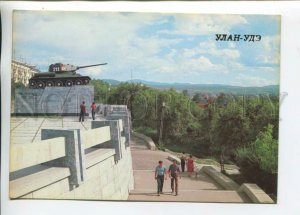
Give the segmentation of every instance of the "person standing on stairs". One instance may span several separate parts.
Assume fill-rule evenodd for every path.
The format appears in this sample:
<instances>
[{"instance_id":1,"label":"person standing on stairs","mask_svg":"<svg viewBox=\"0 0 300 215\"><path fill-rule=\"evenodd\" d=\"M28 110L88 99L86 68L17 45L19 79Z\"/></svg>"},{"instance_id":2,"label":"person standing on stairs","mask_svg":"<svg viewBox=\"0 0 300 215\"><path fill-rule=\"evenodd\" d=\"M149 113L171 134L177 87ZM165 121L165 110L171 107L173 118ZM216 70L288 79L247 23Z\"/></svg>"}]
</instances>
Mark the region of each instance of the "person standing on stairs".
<instances>
[{"instance_id":1,"label":"person standing on stairs","mask_svg":"<svg viewBox=\"0 0 300 215\"><path fill-rule=\"evenodd\" d=\"M173 165L172 163L169 167L169 171L168 169L169 176L171 179L171 185L172 193L174 193L174 181L175 183L175 194L177 197L178 193L178 177L182 178L181 177L179 167L177 165L176 160L173 160Z\"/></svg>"},{"instance_id":2,"label":"person standing on stairs","mask_svg":"<svg viewBox=\"0 0 300 215\"><path fill-rule=\"evenodd\" d=\"M97 106L96 105L94 101L91 106L92 118L94 121L95 119L95 114Z\"/></svg>"},{"instance_id":3,"label":"person standing on stairs","mask_svg":"<svg viewBox=\"0 0 300 215\"><path fill-rule=\"evenodd\" d=\"M167 180L166 169L167 168L163 167L163 163L162 161L158 161L159 165L156 167L155 172L155 180L157 180L157 195L159 196L161 192L162 195L163 189L164 179Z\"/></svg>"},{"instance_id":4,"label":"person standing on stairs","mask_svg":"<svg viewBox=\"0 0 300 215\"><path fill-rule=\"evenodd\" d=\"M79 122L83 122L84 121L84 117L86 112L86 106L84 100L80 106L80 113Z\"/></svg>"},{"instance_id":5,"label":"person standing on stairs","mask_svg":"<svg viewBox=\"0 0 300 215\"><path fill-rule=\"evenodd\" d=\"M187 160L187 170L189 174L189 177L191 177L191 176L194 171L194 161L192 157L192 156L191 154Z\"/></svg>"},{"instance_id":6,"label":"person standing on stairs","mask_svg":"<svg viewBox=\"0 0 300 215\"><path fill-rule=\"evenodd\" d=\"M181 157L180 156L181 164L181 171L184 172L185 170L185 164L186 166L185 162L186 164L186 158L185 153L184 151Z\"/></svg>"}]
</instances>

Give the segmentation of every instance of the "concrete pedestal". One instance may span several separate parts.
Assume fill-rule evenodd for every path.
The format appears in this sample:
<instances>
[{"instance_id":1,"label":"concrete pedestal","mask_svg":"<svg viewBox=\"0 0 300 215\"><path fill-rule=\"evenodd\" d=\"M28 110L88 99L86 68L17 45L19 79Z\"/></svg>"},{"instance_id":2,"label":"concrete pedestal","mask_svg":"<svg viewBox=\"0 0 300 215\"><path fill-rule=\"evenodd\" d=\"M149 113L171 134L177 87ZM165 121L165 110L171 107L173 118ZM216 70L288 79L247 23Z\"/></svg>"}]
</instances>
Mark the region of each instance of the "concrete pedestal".
<instances>
[{"instance_id":1,"label":"concrete pedestal","mask_svg":"<svg viewBox=\"0 0 300 215\"><path fill-rule=\"evenodd\" d=\"M27 90L16 89L15 101L14 112L15 115L32 115L30 116L39 115L78 115L80 111L80 104L85 100L86 108L87 112L90 112L90 106L94 99L94 86L73 86L71 87L47 87L44 89L25 89Z\"/></svg>"},{"instance_id":2,"label":"concrete pedestal","mask_svg":"<svg viewBox=\"0 0 300 215\"><path fill-rule=\"evenodd\" d=\"M131 128L131 116L129 111L128 110L126 111L114 111L107 116L106 119L109 120L115 120L122 119L124 128L124 135L126 139L126 141L125 146L128 147L130 146L130 142Z\"/></svg>"}]
</instances>

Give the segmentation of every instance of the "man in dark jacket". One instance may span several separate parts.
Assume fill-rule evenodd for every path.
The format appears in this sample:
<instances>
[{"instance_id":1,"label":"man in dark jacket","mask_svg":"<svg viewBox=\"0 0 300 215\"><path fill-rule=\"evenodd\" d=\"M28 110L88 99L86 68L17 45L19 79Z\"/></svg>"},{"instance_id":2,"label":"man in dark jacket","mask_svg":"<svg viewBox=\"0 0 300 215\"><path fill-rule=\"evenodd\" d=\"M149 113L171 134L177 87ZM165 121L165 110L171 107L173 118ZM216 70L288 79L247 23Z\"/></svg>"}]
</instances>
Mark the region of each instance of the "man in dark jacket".
<instances>
[{"instance_id":1,"label":"man in dark jacket","mask_svg":"<svg viewBox=\"0 0 300 215\"><path fill-rule=\"evenodd\" d=\"M174 180L175 182L175 194L177 197L178 193L178 175L181 179L179 167L177 165L176 160L173 160L173 165L172 163L169 167L169 171L168 169L169 176L171 179L171 184L172 194L174 191Z\"/></svg>"},{"instance_id":2,"label":"man in dark jacket","mask_svg":"<svg viewBox=\"0 0 300 215\"><path fill-rule=\"evenodd\" d=\"M82 122L84 121L84 117L86 112L86 106L84 100L80 106L80 113L79 122L83 121Z\"/></svg>"}]
</instances>

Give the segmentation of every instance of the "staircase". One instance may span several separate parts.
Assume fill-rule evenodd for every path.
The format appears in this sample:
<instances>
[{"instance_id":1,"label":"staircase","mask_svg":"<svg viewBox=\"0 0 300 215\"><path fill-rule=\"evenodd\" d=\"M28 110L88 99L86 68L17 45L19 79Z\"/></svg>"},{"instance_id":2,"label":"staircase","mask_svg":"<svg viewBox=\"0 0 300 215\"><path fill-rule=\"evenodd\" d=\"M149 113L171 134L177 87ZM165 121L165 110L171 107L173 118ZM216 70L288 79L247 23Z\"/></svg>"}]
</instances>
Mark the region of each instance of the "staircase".
<instances>
[{"instance_id":1,"label":"staircase","mask_svg":"<svg viewBox=\"0 0 300 215\"><path fill-rule=\"evenodd\" d=\"M201 202L238 203L251 202L249 198L246 195L235 190L226 190L205 173L201 171L196 175L189 177L187 173L182 173L182 177L179 180L179 195L175 196L171 191L170 184L170 179L165 180L164 185L163 194L157 197L157 184L154 178L154 170L157 165L159 160L163 160L163 164L167 169L171 163L167 158L170 154L166 152L156 150L156 151L148 150L146 143L138 138L131 138L131 150L133 162L134 182L135 180L134 190L131 191L128 200L135 201L154 201L189 202Z\"/></svg>"}]
</instances>

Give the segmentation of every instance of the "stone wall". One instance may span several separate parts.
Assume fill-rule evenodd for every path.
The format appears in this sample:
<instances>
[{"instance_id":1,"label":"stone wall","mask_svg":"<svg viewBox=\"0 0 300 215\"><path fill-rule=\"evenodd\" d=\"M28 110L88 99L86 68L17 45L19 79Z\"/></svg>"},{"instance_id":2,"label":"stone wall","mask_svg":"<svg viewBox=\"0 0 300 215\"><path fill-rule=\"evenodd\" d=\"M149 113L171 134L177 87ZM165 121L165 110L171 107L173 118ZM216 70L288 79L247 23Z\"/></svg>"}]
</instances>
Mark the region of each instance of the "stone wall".
<instances>
[{"instance_id":1,"label":"stone wall","mask_svg":"<svg viewBox=\"0 0 300 215\"><path fill-rule=\"evenodd\" d=\"M107 114L106 118L107 120L111 120L122 119L123 124L124 134L126 140L125 142L125 146L128 147L130 146L131 134L132 127L131 120L131 114L129 110L128 111L126 105L125 108L119 109L118 110L115 106L109 114Z\"/></svg>"},{"instance_id":2,"label":"stone wall","mask_svg":"<svg viewBox=\"0 0 300 215\"><path fill-rule=\"evenodd\" d=\"M26 143L14 145L10 162L15 165L10 174L10 198L15 199L21 198L32 199L71 199L94 200L127 200L130 192L134 187L134 182L132 166L132 160L130 147L125 147L126 138L122 135L123 131L123 121L120 119L117 120L101 121L92 121L92 130L83 131L76 129L48 129L42 130L42 141L34 144L30 144L30 151L26 150ZM50 154L42 158L39 154ZM59 145L64 143L65 147L59 147ZM19 156L23 158L23 161L18 160ZM18 162L25 162L19 166ZM64 156L60 153L65 152ZM52 141L53 147L50 146Z\"/></svg>"},{"instance_id":3,"label":"stone wall","mask_svg":"<svg viewBox=\"0 0 300 215\"><path fill-rule=\"evenodd\" d=\"M210 166L206 166L202 167L202 169L205 173L213 179L219 184L227 190L234 190L240 193L243 193L247 195L253 203L274 203L274 201L259 187L255 184L243 183L241 186L228 177L219 172L212 167Z\"/></svg>"},{"instance_id":4,"label":"stone wall","mask_svg":"<svg viewBox=\"0 0 300 215\"><path fill-rule=\"evenodd\" d=\"M87 108L87 112L90 112L90 106L94 99L94 86L73 86L71 87L47 87L44 89L25 89L27 90L20 89L16 89L15 95L14 110L14 115L47 115L51 114L66 115L78 115L80 111L80 105L84 100Z\"/></svg>"},{"instance_id":5,"label":"stone wall","mask_svg":"<svg viewBox=\"0 0 300 215\"><path fill-rule=\"evenodd\" d=\"M97 200L127 200L129 195L129 191L133 190L134 184L133 176L132 171L132 164L130 148L127 148L124 153L124 158L117 163L114 162L114 157L112 156L86 169L86 179L83 183L71 190L69 186L69 178L67 177L62 178L55 182L39 189L37 189L17 198L34 199L64 199Z\"/></svg>"}]
</instances>

